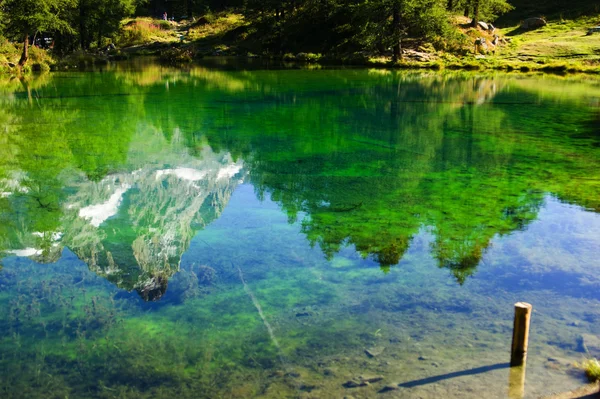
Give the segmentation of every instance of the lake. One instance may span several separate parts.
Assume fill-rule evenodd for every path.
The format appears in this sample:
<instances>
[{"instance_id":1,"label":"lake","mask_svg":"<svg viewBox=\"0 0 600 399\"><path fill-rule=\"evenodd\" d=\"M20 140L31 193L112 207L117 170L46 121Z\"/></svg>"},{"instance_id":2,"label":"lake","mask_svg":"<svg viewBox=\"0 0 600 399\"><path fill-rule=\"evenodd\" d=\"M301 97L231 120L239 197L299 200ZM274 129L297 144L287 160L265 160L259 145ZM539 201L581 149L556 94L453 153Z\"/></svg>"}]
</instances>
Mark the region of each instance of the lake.
<instances>
[{"instance_id":1,"label":"lake","mask_svg":"<svg viewBox=\"0 0 600 399\"><path fill-rule=\"evenodd\" d=\"M24 81L4 81L0 86L0 394L7 398L379 398L504 398L509 396L509 363L514 303L523 300L534 305L524 396L537 397L575 388L585 383L584 373L573 365L600 352L600 81L591 77L394 71L357 69L282 69L260 70L199 66L180 71L149 63L115 65L92 72L59 72Z\"/></svg>"}]
</instances>

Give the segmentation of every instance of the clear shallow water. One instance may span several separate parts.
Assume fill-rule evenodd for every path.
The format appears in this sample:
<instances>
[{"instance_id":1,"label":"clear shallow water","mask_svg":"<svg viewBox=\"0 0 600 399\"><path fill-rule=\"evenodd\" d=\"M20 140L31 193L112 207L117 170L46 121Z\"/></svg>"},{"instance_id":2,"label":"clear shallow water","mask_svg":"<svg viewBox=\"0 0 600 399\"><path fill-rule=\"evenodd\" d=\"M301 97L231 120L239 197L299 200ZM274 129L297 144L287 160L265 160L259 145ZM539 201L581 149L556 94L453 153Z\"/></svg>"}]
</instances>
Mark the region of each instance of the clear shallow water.
<instances>
[{"instance_id":1,"label":"clear shallow water","mask_svg":"<svg viewBox=\"0 0 600 399\"><path fill-rule=\"evenodd\" d=\"M600 246L600 82L581 78L420 74L359 70L228 71L200 68L180 72L149 65L142 68L119 67L102 72L54 74L26 84L6 82L0 102L0 249L3 254L0 285L1 391L4 397L317 397L507 397L513 302L526 300L534 305L526 388L528 398L573 388L585 381L571 363L585 359L581 336L592 353L600 321L598 261ZM384 379L365 387L347 388L342 384L359 376L380 376ZM400 385L397 391L378 393L387 384Z\"/></svg>"}]
</instances>

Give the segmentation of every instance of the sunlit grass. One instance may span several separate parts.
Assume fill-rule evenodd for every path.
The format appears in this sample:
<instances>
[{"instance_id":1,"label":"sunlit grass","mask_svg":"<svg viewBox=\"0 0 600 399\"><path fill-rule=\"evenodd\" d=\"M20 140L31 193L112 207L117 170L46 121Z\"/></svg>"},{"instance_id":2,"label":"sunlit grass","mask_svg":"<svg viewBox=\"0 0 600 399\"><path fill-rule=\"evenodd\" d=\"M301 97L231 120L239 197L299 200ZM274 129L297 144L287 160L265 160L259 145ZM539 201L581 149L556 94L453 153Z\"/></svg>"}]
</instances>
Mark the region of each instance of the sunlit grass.
<instances>
[{"instance_id":1,"label":"sunlit grass","mask_svg":"<svg viewBox=\"0 0 600 399\"><path fill-rule=\"evenodd\" d=\"M212 36L220 36L229 31L247 24L243 15L235 13L230 13L217 16L209 19L209 23L191 28L188 35L191 40L195 40L208 38Z\"/></svg>"},{"instance_id":2,"label":"sunlit grass","mask_svg":"<svg viewBox=\"0 0 600 399\"><path fill-rule=\"evenodd\" d=\"M127 46L145 44L155 42L164 42L175 41L177 38L175 33L171 31L171 23L167 21L157 20L149 18L139 18L131 20L125 20L121 31L117 39L118 46Z\"/></svg>"}]
</instances>

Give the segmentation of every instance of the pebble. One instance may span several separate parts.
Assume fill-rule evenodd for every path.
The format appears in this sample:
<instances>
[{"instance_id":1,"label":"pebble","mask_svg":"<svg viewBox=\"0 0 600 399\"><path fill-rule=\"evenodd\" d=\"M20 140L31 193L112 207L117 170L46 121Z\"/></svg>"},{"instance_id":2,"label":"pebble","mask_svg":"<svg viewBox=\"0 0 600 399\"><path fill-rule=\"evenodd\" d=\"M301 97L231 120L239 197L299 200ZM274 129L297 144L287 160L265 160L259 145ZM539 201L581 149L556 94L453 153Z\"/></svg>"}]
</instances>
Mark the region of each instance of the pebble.
<instances>
[{"instance_id":1,"label":"pebble","mask_svg":"<svg viewBox=\"0 0 600 399\"><path fill-rule=\"evenodd\" d=\"M377 382L383 380L383 377L381 376L361 376L360 375L359 380L366 382L371 383Z\"/></svg>"}]
</instances>

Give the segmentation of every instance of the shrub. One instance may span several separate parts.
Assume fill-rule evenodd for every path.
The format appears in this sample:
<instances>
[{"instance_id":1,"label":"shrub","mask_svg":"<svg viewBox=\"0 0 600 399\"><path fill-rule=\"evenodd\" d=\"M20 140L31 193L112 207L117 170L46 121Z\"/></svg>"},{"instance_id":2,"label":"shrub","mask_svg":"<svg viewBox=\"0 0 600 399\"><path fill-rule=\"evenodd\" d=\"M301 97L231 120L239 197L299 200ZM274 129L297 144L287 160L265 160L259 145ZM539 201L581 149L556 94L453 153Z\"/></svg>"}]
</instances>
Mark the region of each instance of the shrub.
<instances>
[{"instance_id":1,"label":"shrub","mask_svg":"<svg viewBox=\"0 0 600 399\"><path fill-rule=\"evenodd\" d=\"M321 54L307 53L298 53L296 56L296 60L302 62L317 62L322 58Z\"/></svg>"},{"instance_id":2,"label":"shrub","mask_svg":"<svg viewBox=\"0 0 600 399\"><path fill-rule=\"evenodd\" d=\"M588 359L578 366L584 370L587 377L590 382L594 382L600 380L600 364L597 359Z\"/></svg>"},{"instance_id":3,"label":"shrub","mask_svg":"<svg viewBox=\"0 0 600 399\"><path fill-rule=\"evenodd\" d=\"M159 59L161 63L169 65L179 65L189 63L191 63L193 59L193 53L190 49L186 48L180 48L174 47L168 49L161 53Z\"/></svg>"}]
</instances>

